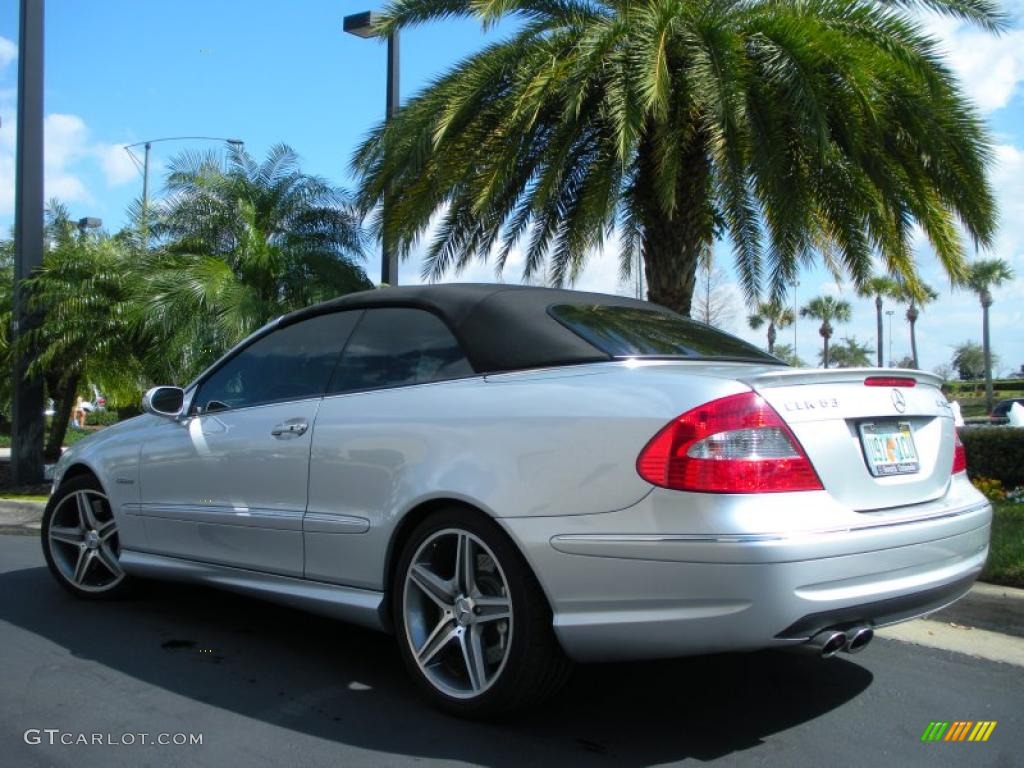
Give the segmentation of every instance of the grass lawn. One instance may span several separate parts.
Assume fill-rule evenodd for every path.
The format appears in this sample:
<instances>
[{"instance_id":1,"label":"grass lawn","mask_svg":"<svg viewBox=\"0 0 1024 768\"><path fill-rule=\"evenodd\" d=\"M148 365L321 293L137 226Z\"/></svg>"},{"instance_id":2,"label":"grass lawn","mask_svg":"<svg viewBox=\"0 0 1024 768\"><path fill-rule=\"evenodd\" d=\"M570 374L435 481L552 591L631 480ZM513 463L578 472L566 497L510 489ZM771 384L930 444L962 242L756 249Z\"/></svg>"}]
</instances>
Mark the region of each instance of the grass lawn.
<instances>
[{"instance_id":1,"label":"grass lawn","mask_svg":"<svg viewBox=\"0 0 1024 768\"><path fill-rule=\"evenodd\" d=\"M1007 502L994 502L995 515L993 523L989 558L981 579L987 582L1020 588L1024 588L1024 504L1015 504Z\"/></svg>"},{"instance_id":2,"label":"grass lawn","mask_svg":"<svg viewBox=\"0 0 1024 768\"><path fill-rule=\"evenodd\" d=\"M22 493L11 491L0 491L0 499L4 500L23 501L32 501L45 502L50 498L46 495L27 493Z\"/></svg>"},{"instance_id":3,"label":"grass lawn","mask_svg":"<svg viewBox=\"0 0 1024 768\"><path fill-rule=\"evenodd\" d=\"M77 429L68 427L63 443L65 447L72 445L97 431L95 428L91 429ZM11 445L11 438L10 434L0 434L0 447L5 447L9 448Z\"/></svg>"},{"instance_id":4,"label":"grass lawn","mask_svg":"<svg viewBox=\"0 0 1024 768\"><path fill-rule=\"evenodd\" d=\"M68 447L93 434L97 430L83 429L69 428L65 434L65 437L63 443L64 447Z\"/></svg>"}]
</instances>

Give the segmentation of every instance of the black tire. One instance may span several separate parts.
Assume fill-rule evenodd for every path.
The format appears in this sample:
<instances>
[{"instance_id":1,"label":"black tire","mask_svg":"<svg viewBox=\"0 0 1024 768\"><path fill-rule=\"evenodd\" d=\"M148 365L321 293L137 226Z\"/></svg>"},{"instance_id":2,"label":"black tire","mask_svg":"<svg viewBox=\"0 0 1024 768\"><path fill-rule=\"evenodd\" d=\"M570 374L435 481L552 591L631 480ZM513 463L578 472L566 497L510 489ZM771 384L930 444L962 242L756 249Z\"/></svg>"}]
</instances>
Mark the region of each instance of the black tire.
<instances>
[{"instance_id":1,"label":"black tire","mask_svg":"<svg viewBox=\"0 0 1024 768\"><path fill-rule=\"evenodd\" d=\"M533 573L517 548L501 528L481 513L460 507L450 507L432 514L416 527L402 549L392 581L392 615L402 659L420 691L433 705L453 715L475 719L491 718L512 713L543 701L556 693L565 683L571 670L571 663L562 650L554 634L550 606ZM436 534L451 529L468 532L483 542L493 555L503 573L512 610L511 636L503 664L484 692L465 698L448 695L431 681L417 663L404 609L407 590L417 588L408 584L407 576L414 557L422 544Z\"/></svg>"},{"instance_id":2,"label":"black tire","mask_svg":"<svg viewBox=\"0 0 1024 768\"><path fill-rule=\"evenodd\" d=\"M75 597L88 600L106 600L119 599L132 594L136 585L136 581L125 573L118 577L103 562L97 551L104 547L103 557L114 556L115 563L121 552L113 515L102 486L92 475L81 475L65 481L50 498L43 514L41 529L41 541L44 557L51 573L59 584ZM58 526L67 529L75 515L76 495L84 493L89 502L90 509L98 525L91 528L98 530L102 528L105 537L95 548L86 543L88 530L82 534L83 543L79 545L51 539L51 531L59 514ZM78 550L84 552L91 549L95 551L89 560L97 560L86 567L82 587L75 583L73 571L78 557ZM107 534L106 525L112 526L112 533Z\"/></svg>"}]
</instances>

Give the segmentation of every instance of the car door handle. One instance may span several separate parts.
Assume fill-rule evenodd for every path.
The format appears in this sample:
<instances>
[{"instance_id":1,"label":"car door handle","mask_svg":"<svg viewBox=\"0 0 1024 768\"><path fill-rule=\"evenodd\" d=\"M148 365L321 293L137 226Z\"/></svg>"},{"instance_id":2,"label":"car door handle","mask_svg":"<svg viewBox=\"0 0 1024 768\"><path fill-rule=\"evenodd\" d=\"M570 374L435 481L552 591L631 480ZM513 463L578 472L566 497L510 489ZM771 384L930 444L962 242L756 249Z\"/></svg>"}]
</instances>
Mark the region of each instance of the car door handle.
<instances>
[{"instance_id":1,"label":"car door handle","mask_svg":"<svg viewBox=\"0 0 1024 768\"><path fill-rule=\"evenodd\" d=\"M301 436L308 430L308 423L306 419L302 418L296 418L287 420L275 426L271 431L271 435L279 439L289 439Z\"/></svg>"}]
</instances>

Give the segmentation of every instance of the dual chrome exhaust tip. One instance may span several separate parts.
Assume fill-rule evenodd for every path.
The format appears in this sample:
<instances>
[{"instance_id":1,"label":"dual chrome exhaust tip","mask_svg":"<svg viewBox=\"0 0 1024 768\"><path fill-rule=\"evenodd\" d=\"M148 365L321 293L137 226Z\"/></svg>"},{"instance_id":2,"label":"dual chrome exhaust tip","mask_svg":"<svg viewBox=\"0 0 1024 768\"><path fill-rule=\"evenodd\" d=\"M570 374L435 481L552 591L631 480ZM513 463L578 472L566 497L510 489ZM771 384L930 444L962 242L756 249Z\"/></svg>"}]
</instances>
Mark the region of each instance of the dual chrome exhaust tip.
<instances>
[{"instance_id":1,"label":"dual chrome exhaust tip","mask_svg":"<svg viewBox=\"0 0 1024 768\"><path fill-rule=\"evenodd\" d=\"M844 630L836 629L826 629L813 636L808 642L809 646L819 652L822 658L831 658L841 651L852 654L857 653L865 648L873 638L873 629L866 625L858 625Z\"/></svg>"}]
</instances>

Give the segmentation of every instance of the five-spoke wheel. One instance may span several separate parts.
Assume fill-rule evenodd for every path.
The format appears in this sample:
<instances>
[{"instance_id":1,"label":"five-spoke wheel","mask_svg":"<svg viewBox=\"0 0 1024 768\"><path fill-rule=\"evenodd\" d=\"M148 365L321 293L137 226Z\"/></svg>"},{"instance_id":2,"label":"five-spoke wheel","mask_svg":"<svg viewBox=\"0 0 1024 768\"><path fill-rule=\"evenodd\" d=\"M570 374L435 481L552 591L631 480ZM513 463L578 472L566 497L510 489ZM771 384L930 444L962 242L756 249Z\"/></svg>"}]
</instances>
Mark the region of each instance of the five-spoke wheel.
<instances>
[{"instance_id":1,"label":"five-spoke wheel","mask_svg":"<svg viewBox=\"0 0 1024 768\"><path fill-rule=\"evenodd\" d=\"M62 584L73 593L80 596L99 596L117 592L127 576L119 563L120 548L116 523L106 495L92 478L80 477L63 484L50 500L44 515L42 531L44 555L51 570Z\"/></svg>"},{"instance_id":2,"label":"five-spoke wheel","mask_svg":"<svg viewBox=\"0 0 1024 768\"><path fill-rule=\"evenodd\" d=\"M565 678L569 666L552 633L550 610L535 578L510 540L495 523L472 511L455 508L436 513L420 524L407 541L397 571L393 609L403 657L423 691L443 708L465 715L485 716L518 708L557 689Z\"/></svg>"},{"instance_id":3,"label":"five-spoke wheel","mask_svg":"<svg viewBox=\"0 0 1024 768\"><path fill-rule=\"evenodd\" d=\"M433 534L420 545L407 572L403 606L408 641L414 649L417 663L425 676L439 689L452 696L460 698L477 695L487 689L499 674L506 660L513 629L513 612L506 579L494 554L479 538L464 530L445 529Z\"/></svg>"}]
</instances>

